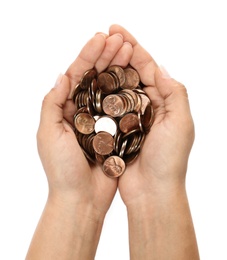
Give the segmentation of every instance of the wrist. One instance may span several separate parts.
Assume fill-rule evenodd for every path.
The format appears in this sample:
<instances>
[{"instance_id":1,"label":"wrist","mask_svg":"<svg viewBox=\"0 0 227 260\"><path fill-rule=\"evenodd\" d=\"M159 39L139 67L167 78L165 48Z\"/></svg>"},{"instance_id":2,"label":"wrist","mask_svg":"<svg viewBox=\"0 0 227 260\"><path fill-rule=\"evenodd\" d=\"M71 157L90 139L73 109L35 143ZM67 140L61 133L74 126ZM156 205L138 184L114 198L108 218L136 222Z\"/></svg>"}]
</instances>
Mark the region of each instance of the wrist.
<instances>
[{"instance_id":1,"label":"wrist","mask_svg":"<svg viewBox=\"0 0 227 260\"><path fill-rule=\"evenodd\" d=\"M68 215L65 217L72 217L74 220L76 215L77 218L77 222L79 217L83 220L88 219L98 223L103 223L105 216L105 212L103 212L97 209L93 203L92 200L85 196L78 196L78 194L67 194L67 192L62 193L56 192L49 192L49 193L46 206L52 208L52 210L56 211L63 212L63 214Z\"/></svg>"},{"instance_id":2,"label":"wrist","mask_svg":"<svg viewBox=\"0 0 227 260\"><path fill-rule=\"evenodd\" d=\"M75 205L72 199L67 198L67 196L58 196L51 194L49 194L46 205L32 240L26 259L86 259L90 260L94 259L97 247L101 232L104 217L97 212L91 204L78 203Z\"/></svg>"},{"instance_id":3,"label":"wrist","mask_svg":"<svg viewBox=\"0 0 227 260\"><path fill-rule=\"evenodd\" d=\"M130 254L132 259L199 259L197 244L188 202L186 191L183 185L176 189L167 191L154 195L142 196L127 206L129 228Z\"/></svg>"},{"instance_id":4,"label":"wrist","mask_svg":"<svg viewBox=\"0 0 227 260\"><path fill-rule=\"evenodd\" d=\"M150 211L152 212L158 208L162 207L167 204L168 205L170 205L174 203L179 202L183 200L187 200L187 196L184 182L175 182L173 183L164 183L156 183L156 185L152 185L152 186L149 191L142 192L140 196L136 197L135 197L131 200L126 202L126 206L128 213L134 213L143 211L150 213ZM142 216L146 216L146 214L139 214Z\"/></svg>"}]
</instances>

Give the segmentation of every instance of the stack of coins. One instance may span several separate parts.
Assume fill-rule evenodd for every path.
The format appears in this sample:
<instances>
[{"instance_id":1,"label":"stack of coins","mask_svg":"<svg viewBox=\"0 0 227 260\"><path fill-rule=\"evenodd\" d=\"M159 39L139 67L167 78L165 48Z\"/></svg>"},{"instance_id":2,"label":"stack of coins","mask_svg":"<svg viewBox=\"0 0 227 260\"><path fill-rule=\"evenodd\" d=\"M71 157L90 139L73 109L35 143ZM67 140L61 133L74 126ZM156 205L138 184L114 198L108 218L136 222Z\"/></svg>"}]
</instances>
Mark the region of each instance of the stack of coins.
<instances>
[{"instance_id":1,"label":"stack of coins","mask_svg":"<svg viewBox=\"0 0 227 260\"><path fill-rule=\"evenodd\" d=\"M80 81L76 86L73 95L73 101L77 110L74 116L75 134L78 141L87 159L94 163L100 163L104 172L108 177L115 178L120 176L124 173L127 164L131 163L137 158L146 135L149 131L153 122L153 109L151 101L143 89L143 85L140 80L138 72L130 66L124 68L114 65L109 67L104 71L98 74L95 68L86 71Z\"/></svg>"}]
</instances>

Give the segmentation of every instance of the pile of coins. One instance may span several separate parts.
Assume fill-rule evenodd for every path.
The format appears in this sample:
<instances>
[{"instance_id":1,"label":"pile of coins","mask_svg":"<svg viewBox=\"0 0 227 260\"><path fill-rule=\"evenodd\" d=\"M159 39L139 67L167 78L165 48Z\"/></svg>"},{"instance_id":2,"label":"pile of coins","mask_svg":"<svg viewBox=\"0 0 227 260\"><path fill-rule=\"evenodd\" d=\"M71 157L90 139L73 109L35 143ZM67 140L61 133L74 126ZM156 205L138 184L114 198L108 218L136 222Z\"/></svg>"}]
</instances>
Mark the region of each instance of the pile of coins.
<instances>
[{"instance_id":1,"label":"pile of coins","mask_svg":"<svg viewBox=\"0 0 227 260\"><path fill-rule=\"evenodd\" d=\"M129 66L125 68L114 65L109 67L104 71L98 74L95 68L86 71L80 81L75 88L72 98L76 108L76 112L74 116L75 134L79 144L88 160L94 163L99 162L102 166L103 172L109 177L115 178L121 176L124 172L127 164L131 163L138 155L146 135L149 131L153 122L153 109L151 101L143 89L143 85L140 80L138 72L133 68Z\"/></svg>"}]
</instances>

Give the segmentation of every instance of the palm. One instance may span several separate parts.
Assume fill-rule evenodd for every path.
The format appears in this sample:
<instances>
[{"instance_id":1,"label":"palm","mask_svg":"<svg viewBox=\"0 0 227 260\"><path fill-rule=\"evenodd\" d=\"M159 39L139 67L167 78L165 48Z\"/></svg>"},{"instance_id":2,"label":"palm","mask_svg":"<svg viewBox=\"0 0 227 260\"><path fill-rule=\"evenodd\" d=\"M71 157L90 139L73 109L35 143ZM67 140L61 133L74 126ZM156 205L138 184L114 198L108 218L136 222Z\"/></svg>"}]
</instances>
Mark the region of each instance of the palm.
<instances>
[{"instance_id":1,"label":"palm","mask_svg":"<svg viewBox=\"0 0 227 260\"><path fill-rule=\"evenodd\" d=\"M126 203L134 198L140 196L144 193L149 194L155 190L157 183L165 181L167 183L171 178L179 179L183 177L180 173L186 172L185 165L187 165L187 161L194 138L194 128L192 118L188 112L188 116L182 116L180 111L176 110L176 112L171 110L171 107L176 106L175 99L170 96L160 102L154 99L155 115L154 123L145 139L144 143L139 156L135 163L127 167L127 170L120 180L119 183L119 187L122 198ZM182 91L182 98L186 98L186 92ZM185 109L187 109L187 101L186 104ZM150 96L151 100L154 97ZM176 159L181 157L181 160Z\"/></svg>"},{"instance_id":2,"label":"palm","mask_svg":"<svg viewBox=\"0 0 227 260\"><path fill-rule=\"evenodd\" d=\"M172 151L168 151L168 147L169 143L168 137L169 133L166 131L166 127L163 121L158 124L154 123L148 135L146 135L145 141L138 157L136 161L132 164L127 166L126 172L120 179L119 184L119 188L121 196L125 203L133 199L138 197L144 193L149 194L152 186L152 182L156 180L153 179L161 177L156 175L161 174L160 170L160 166L167 167L166 162L167 164L167 159Z\"/></svg>"},{"instance_id":3,"label":"palm","mask_svg":"<svg viewBox=\"0 0 227 260\"><path fill-rule=\"evenodd\" d=\"M80 146L77 141L74 131L72 129L72 125L70 126L68 125L72 123L75 107L72 103L72 101L67 101L68 104L65 106L64 115L65 119L69 124L65 123L63 125L64 129L62 137L62 141L55 145L62 146L55 148L60 151L64 151L60 157L61 162L58 164L63 167L67 167L67 171L64 176L59 176L59 184L68 186L66 188L74 191L78 190L88 201L92 201L96 208L103 212L106 212L113 198L117 188L117 181L109 178L104 175L99 165L95 165L89 162L85 156ZM61 172L65 172L63 168ZM56 175L55 177L55 183L56 181ZM58 161L60 160L56 158Z\"/></svg>"},{"instance_id":4,"label":"palm","mask_svg":"<svg viewBox=\"0 0 227 260\"><path fill-rule=\"evenodd\" d=\"M65 126L68 131L66 136L67 152L64 154L69 158L65 158L70 162L72 171L70 178L75 190L80 187L85 197L87 196L88 201L92 201L95 207L100 210L106 212L113 198L117 188L117 180L109 178L104 174L100 166L89 163L82 151L71 128L66 124ZM71 65L66 72L66 74L70 80L71 86L75 86L81 78L86 70L96 67L97 71L99 72L103 70L111 64L118 63L122 66L126 66L128 63L132 53L132 49L130 45L123 45L123 40L121 36L117 35L112 35L114 36L103 38L105 37L99 35L92 38L84 47L75 61ZM68 100L65 105L63 113L65 119L69 124L73 125L73 116L75 112L75 107L72 102L72 100Z\"/></svg>"},{"instance_id":5,"label":"palm","mask_svg":"<svg viewBox=\"0 0 227 260\"><path fill-rule=\"evenodd\" d=\"M132 165L128 165L126 171L119 181L119 190L125 203L127 203L134 198L142 195L143 193L150 194L156 187L157 182L163 180L169 182L168 172L184 172L182 167L185 167L194 138L194 131L193 124L189 109L187 95L184 87L177 83L174 96L170 86L176 85L174 81L170 79L166 80L161 74L156 63L152 57L137 41L128 31L121 26L117 25L112 25L109 30L111 35L117 32L121 33L126 41L131 42L133 49L133 55L129 62L131 66L135 68L138 72L141 80L146 87L145 89L152 102L155 112L155 120L150 132L146 137L144 144L137 159ZM179 157L181 161L175 159ZM182 176L174 176L178 178Z\"/></svg>"}]
</instances>

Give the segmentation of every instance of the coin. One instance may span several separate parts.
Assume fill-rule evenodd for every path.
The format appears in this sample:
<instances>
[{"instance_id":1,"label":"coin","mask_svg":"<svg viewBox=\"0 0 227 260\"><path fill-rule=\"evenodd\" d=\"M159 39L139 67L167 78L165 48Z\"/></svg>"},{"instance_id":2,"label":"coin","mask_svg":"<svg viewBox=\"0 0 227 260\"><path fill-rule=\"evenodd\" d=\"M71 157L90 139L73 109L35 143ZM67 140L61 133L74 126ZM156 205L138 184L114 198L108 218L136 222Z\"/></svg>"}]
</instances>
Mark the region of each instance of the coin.
<instances>
[{"instance_id":1,"label":"coin","mask_svg":"<svg viewBox=\"0 0 227 260\"><path fill-rule=\"evenodd\" d=\"M107 155L111 153L113 151L114 147L114 140L111 134L110 134L106 132L98 132L100 133L96 134L93 140L93 147L96 153L100 154L101 155Z\"/></svg>"},{"instance_id":2,"label":"coin","mask_svg":"<svg viewBox=\"0 0 227 260\"><path fill-rule=\"evenodd\" d=\"M78 83L75 87L73 92L72 95L72 99L75 104L75 100L78 93L82 90L80 86L80 83Z\"/></svg>"},{"instance_id":3,"label":"coin","mask_svg":"<svg viewBox=\"0 0 227 260\"><path fill-rule=\"evenodd\" d=\"M143 115L145 111L147 106L150 105L151 102L148 96L144 94L139 94L139 95L141 99L141 109L140 110L142 115Z\"/></svg>"},{"instance_id":4,"label":"coin","mask_svg":"<svg viewBox=\"0 0 227 260\"><path fill-rule=\"evenodd\" d=\"M91 69L86 71L81 79L80 83L80 87L85 90L88 89L93 79L96 77L97 73L96 69L94 68Z\"/></svg>"},{"instance_id":5,"label":"coin","mask_svg":"<svg viewBox=\"0 0 227 260\"><path fill-rule=\"evenodd\" d=\"M103 93L107 94L111 93L116 90L118 86L117 85L115 79L111 74L106 72L101 72L103 73L99 74L97 81L97 87L101 89Z\"/></svg>"},{"instance_id":6,"label":"coin","mask_svg":"<svg viewBox=\"0 0 227 260\"><path fill-rule=\"evenodd\" d=\"M139 74L133 67L129 66L125 68L116 65L112 65L105 70L98 74L95 68L86 71L79 82L76 86L73 93L72 99L75 105L74 123L75 127L74 131L78 142L86 158L93 163L98 163L102 165L102 169L105 175L112 178L116 178L122 175L126 169L126 165L135 161L139 154L147 133L149 132L154 120L154 113L151 101L146 93L142 88L146 86L140 80Z\"/></svg>"},{"instance_id":7,"label":"coin","mask_svg":"<svg viewBox=\"0 0 227 260\"><path fill-rule=\"evenodd\" d=\"M129 67L124 69L125 75L125 82L122 86L122 88L133 89L134 89L139 85L140 79L138 72L134 69Z\"/></svg>"},{"instance_id":8,"label":"coin","mask_svg":"<svg viewBox=\"0 0 227 260\"><path fill-rule=\"evenodd\" d=\"M91 115L87 113L78 113L74 119L74 124L77 130L81 133L86 134L90 134L94 131L95 121Z\"/></svg>"},{"instance_id":9,"label":"coin","mask_svg":"<svg viewBox=\"0 0 227 260\"><path fill-rule=\"evenodd\" d=\"M139 127L139 122L137 114L133 113L129 113L125 115L124 115L121 119L119 123L119 127L120 129L123 133L127 133L135 129L138 129Z\"/></svg>"},{"instance_id":10,"label":"coin","mask_svg":"<svg viewBox=\"0 0 227 260\"><path fill-rule=\"evenodd\" d=\"M107 176L112 178L116 178L120 176L124 173L125 169L125 163L123 159L118 156L110 156L104 161L103 166L103 171Z\"/></svg>"},{"instance_id":11,"label":"coin","mask_svg":"<svg viewBox=\"0 0 227 260\"><path fill-rule=\"evenodd\" d=\"M136 153L132 153L130 154L125 156L124 159L124 160L126 164L130 164L135 161L139 154L139 152L134 152Z\"/></svg>"},{"instance_id":12,"label":"coin","mask_svg":"<svg viewBox=\"0 0 227 260\"><path fill-rule=\"evenodd\" d=\"M119 82L119 86L122 86L125 82L125 77L126 79L124 69L119 66L115 65L113 65L107 68L107 72L112 72L116 74L118 78Z\"/></svg>"},{"instance_id":13,"label":"coin","mask_svg":"<svg viewBox=\"0 0 227 260\"><path fill-rule=\"evenodd\" d=\"M111 134L113 137L116 133L117 129L117 123L114 119L109 116L102 116L96 121L95 126L95 132L97 133L102 131L107 132Z\"/></svg>"},{"instance_id":14,"label":"coin","mask_svg":"<svg viewBox=\"0 0 227 260\"><path fill-rule=\"evenodd\" d=\"M97 89L95 96L95 107L94 105L95 110L99 113L102 113L102 93L100 89Z\"/></svg>"},{"instance_id":15,"label":"coin","mask_svg":"<svg viewBox=\"0 0 227 260\"><path fill-rule=\"evenodd\" d=\"M103 101L102 106L103 104L103 110L106 114L111 116L114 117L118 117L124 114L126 110L125 104L121 96L113 94L109 94L111 95L106 96Z\"/></svg>"},{"instance_id":16,"label":"coin","mask_svg":"<svg viewBox=\"0 0 227 260\"><path fill-rule=\"evenodd\" d=\"M151 105L147 105L142 118L142 120L141 118L142 124L145 130L145 132L148 132L149 131L151 126L153 122L153 109Z\"/></svg>"},{"instance_id":17,"label":"coin","mask_svg":"<svg viewBox=\"0 0 227 260\"><path fill-rule=\"evenodd\" d=\"M108 157L108 155L101 155L97 153L95 153L95 157L96 161L100 164L103 164L104 162Z\"/></svg>"}]
</instances>

